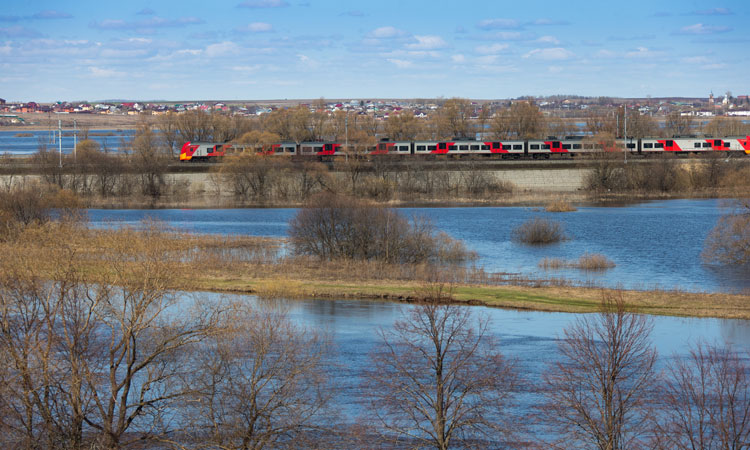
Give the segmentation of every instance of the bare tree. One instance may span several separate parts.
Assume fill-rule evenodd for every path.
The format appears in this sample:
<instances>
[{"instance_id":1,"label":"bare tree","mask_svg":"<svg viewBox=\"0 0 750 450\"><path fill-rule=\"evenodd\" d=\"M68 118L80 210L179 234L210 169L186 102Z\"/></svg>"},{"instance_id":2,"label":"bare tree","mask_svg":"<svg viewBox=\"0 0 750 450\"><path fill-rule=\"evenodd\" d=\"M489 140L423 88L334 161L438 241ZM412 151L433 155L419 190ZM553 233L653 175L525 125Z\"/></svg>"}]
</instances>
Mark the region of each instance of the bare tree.
<instances>
[{"instance_id":1,"label":"bare tree","mask_svg":"<svg viewBox=\"0 0 750 450\"><path fill-rule=\"evenodd\" d=\"M157 125L159 133L161 136L166 148L168 149L170 156L174 157L180 140L182 140L179 128L179 121L176 113L170 111L160 116L157 120Z\"/></svg>"},{"instance_id":2,"label":"bare tree","mask_svg":"<svg viewBox=\"0 0 750 450\"><path fill-rule=\"evenodd\" d=\"M673 111L667 115L665 122L665 131L668 137L673 137L691 134L693 117L689 115L683 115L678 111Z\"/></svg>"},{"instance_id":3,"label":"bare tree","mask_svg":"<svg viewBox=\"0 0 750 450\"><path fill-rule=\"evenodd\" d=\"M235 304L219 331L202 345L196 356L196 370L188 375L186 382L195 388L184 407L184 418L189 441L198 448L236 449L293 448L310 447L311 442L323 435L333 417L332 412L326 408L332 395L326 364L331 352L327 338L312 331L303 329L291 322L284 313L263 308L252 308L244 304Z\"/></svg>"},{"instance_id":4,"label":"bare tree","mask_svg":"<svg viewBox=\"0 0 750 450\"><path fill-rule=\"evenodd\" d=\"M133 169L140 179L141 194L154 198L158 198L163 194L166 183L165 177L169 161L166 150L159 143L156 134L150 124L142 123L137 128L135 136L130 144L132 151L130 157L130 161Z\"/></svg>"},{"instance_id":5,"label":"bare tree","mask_svg":"<svg viewBox=\"0 0 750 450\"><path fill-rule=\"evenodd\" d=\"M734 209L720 218L718 223L707 237L702 257L706 260L723 264L746 265L750 260L750 199L735 200Z\"/></svg>"},{"instance_id":6,"label":"bare tree","mask_svg":"<svg viewBox=\"0 0 750 450\"><path fill-rule=\"evenodd\" d=\"M438 109L433 119L438 139L466 138L474 135L473 127L470 121L473 111L473 107L468 99L452 98L445 101L441 108Z\"/></svg>"},{"instance_id":7,"label":"bare tree","mask_svg":"<svg viewBox=\"0 0 750 450\"><path fill-rule=\"evenodd\" d=\"M545 119L538 107L527 101L517 101L512 104L510 108L499 110L496 114L491 127L495 138L502 139L537 139L542 137L546 131L547 127Z\"/></svg>"},{"instance_id":8,"label":"bare tree","mask_svg":"<svg viewBox=\"0 0 750 450\"><path fill-rule=\"evenodd\" d=\"M653 324L648 317L627 310L624 300L620 291L604 295L601 312L578 318L574 324L565 330L559 345L562 360L550 366L545 376L547 401L541 416L560 438L550 443L556 448L587 447L602 450L617 450L642 448L648 429L648 399L655 377L654 366L657 356L649 340Z\"/></svg>"},{"instance_id":9,"label":"bare tree","mask_svg":"<svg viewBox=\"0 0 750 450\"><path fill-rule=\"evenodd\" d=\"M414 140L422 132L423 126L422 122L414 116L413 110L403 110L398 113L391 114L385 123L385 131L388 137L393 140Z\"/></svg>"},{"instance_id":10,"label":"bare tree","mask_svg":"<svg viewBox=\"0 0 750 450\"><path fill-rule=\"evenodd\" d=\"M661 392L661 403L655 429L655 448L684 450L701 449L741 450L750 448L750 368L747 363L747 358L728 347L720 347L703 343L695 346L686 359L678 359L670 365Z\"/></svg>"},{"instance_id":11,"label":"bare tree","mask_svg":"<svg viewBox=\"0 0 750 450\"><path fill-rule=\"evenodd\" d=\"M404 311L402 317L396 321L392 331L380 331L382 343L372 357L373 369L367 374L366 389L370 399L372 419L386 441L396 441L409 448L436 448L441 450L472 447L486 448L498 446L498 442L509 439L516 424L510 423L503 414L511 402L511 393L515 384L513 367L497 350L497 344L490 334L488 319L483 316L477 317L471 307L442 304L443 298L434 298Z\"/></svg>"}]
</instances>

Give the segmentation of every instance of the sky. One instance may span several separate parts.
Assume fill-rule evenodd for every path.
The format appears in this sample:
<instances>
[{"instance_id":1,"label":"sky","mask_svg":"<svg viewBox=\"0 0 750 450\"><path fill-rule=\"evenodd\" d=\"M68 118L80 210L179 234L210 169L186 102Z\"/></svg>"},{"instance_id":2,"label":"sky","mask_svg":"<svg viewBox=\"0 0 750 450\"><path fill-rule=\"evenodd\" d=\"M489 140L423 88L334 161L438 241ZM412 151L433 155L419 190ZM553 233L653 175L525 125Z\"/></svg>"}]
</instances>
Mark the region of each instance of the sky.
<instances>
[{"instance_id":1,"label":"sky","mask_svg":"<svg viewBox=\"0 0 750 450\"><path fill-rule=\"evenodd\" d=\"M730 91L735 95L750 94L750 4L747 0L711 1L669 0L590 1L366 0L136 0L120 1L98 0L2 0L0 7L0 97L10 101L93 101L107 99L156 100L223 100L464 97L479 99L512 98L527 95L571 95L630 97L706 96Z\"/></svg>"}]
</instances>

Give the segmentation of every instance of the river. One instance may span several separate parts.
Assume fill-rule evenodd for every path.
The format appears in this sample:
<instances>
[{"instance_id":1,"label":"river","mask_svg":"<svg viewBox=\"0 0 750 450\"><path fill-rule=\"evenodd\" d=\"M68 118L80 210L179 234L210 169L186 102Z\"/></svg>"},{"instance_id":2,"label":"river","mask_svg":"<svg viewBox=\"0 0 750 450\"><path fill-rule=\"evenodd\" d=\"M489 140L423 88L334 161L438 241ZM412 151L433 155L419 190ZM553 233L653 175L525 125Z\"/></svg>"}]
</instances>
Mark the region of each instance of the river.
<instances>
[{"instance_id":1,"label":"river","mask_svg":"<svg viewBox=\"0 0 750 450\"><path fill-rule=\"evenodd\" d=\"M50 130L10 131L0 131L0 154L9 154L15 156L28 156L34 154L42 147L52 151L58 151L59 147L57 129ZM124 141L130 141L135 134L135 130L97 129L89 131L89 138L99 144L102 151L119 152ZM76 139L73 134L75 130L69 129L64 129L62 139L62 152L66 154L73 153L74 143ZM77 141L83 140L83 135L79 129Z\"/></svg>"}]
</instances>

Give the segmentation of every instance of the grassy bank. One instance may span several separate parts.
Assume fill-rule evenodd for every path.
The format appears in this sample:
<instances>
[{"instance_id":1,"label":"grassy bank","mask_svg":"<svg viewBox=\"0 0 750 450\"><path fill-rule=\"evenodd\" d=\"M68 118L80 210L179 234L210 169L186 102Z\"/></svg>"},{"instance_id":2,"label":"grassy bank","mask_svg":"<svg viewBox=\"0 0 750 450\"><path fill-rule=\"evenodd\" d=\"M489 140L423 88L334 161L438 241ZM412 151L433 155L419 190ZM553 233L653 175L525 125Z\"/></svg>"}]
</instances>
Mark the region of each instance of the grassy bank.
<instances>
[{"instance_id":1,"label":"grassy bank","mask_svg":"<svg viewBox=\"0 0 750 450\"><path fill-rule=\"evenodd\" d=\"M186 290L252 294L266 297L309 298L375 299L410 303L419 301L421 292L429 288L424 282L392 280L318 279L302 279L294 277L268 276L244 276L240 274L213 274L186 281L180 288ZM533 286L513 285L451 284L453 301L457 303L526 310L553 312L586 313L598 311L602 297L608 289L566 286ZM623 291L628 307L647 314L672 316L750 319L750 296L718 293L714 294L651 290L653 291Z\"/></svg>"},{"instance_id":2,"label":"grassy bank","mask_svg":"<svg viewBox=\"0 0 750 450\"><path fill-rule=\"evenodd\" d=\"M598 311L603 289L572 286L561 280L528 280L509 274L490 274L479 270L417 265L392 265L370 262L324 262L314 259L283 256L281 250L283 243L279 240L241 236L204 236L171 232L158 225L146 224L144 230L90 230L76 223L52 223L41 226L30 226L20 230L6 229L0 243L6 273L22 267L38 272L40 276L53 278L74 268L80 278L90 282L107 279L115 271L137 277L140 269L132 265L133 260L166 267L164 285L176 290L255 294L263 297L369 299L415 303L436 288L451 292L452 302L529 310L582 313ZM627 306L649 314L661 315L750 319L750 295L713 294L666 291L624 291Z\"/></svg>"}]
</instances>

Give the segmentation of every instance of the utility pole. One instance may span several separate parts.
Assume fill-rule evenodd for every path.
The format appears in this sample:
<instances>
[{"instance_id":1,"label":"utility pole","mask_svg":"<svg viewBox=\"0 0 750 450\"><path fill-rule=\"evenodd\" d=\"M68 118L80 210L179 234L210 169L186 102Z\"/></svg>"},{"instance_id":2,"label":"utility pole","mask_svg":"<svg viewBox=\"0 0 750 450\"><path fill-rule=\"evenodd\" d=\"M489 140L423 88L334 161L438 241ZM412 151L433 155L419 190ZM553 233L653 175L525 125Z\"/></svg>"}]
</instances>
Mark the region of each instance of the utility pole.
<instances>
[{"instance_id":1,"label":"utility pole","mask_svg":"<svg viewBox=\"0 0 750 450\"><path fill-rule=\"evenodd\" d=\"M74 162L77 162L77 124L75 118L74 121Z\"/></svg>"},{"instance_id":2,"label":"utility pole","mask_svg":"<svg viewBox=\"0 0 750 450\"><path fill-rule=\"evenodd\" d=\"M345 121L345 160L348 161L348 155L349 151L348 142L348 117L349 113L348 109L346 114Z\"/></svg>"},{"instance_id":3,"label":"utility pole","mask_svg":"<svg viewBox=\"0 0 750 450\"><path fill-rule=\"evenodd\" d=\"M624 163L627 164L627 157L629 150L627 132L627 104L625 104L624 107L624 124L625 146L625 154Z\"/></svg>"},{"instance_id":4,"label":"utility pole","mask_svg":"<svg viewBox=\"0 0 750 450\"><path fill-rule=\"evenodd\" d=\"M62 168L62 137L61 124L61 120L58 120L58 136L59 156L59 167Z\"/></svg>"}]
</instances>

